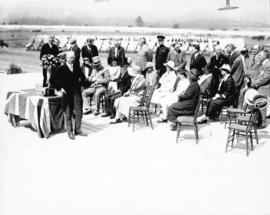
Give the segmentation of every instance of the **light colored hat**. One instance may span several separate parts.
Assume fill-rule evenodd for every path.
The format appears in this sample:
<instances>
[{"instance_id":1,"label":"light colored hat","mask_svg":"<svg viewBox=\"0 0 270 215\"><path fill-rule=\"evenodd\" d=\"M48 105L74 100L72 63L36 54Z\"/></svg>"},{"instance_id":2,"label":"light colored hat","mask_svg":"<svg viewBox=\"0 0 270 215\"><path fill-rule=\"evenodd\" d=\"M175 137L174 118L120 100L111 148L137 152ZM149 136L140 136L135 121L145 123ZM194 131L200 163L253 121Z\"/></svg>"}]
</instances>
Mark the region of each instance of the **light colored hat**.
<instances>
[{"instance_id":1,"label":"light colored hat","mask_svg":"<svg viewBox=\"0 0 270 215\"><path fill-rule=\"evenodd\" d=\"M247 105L251 105L251 107L254 103L253 104L255 96L258 96L259 95L258 91L252 88L251 88L247 90L244 97L244 100Z\"/></svg>"},{"instance_id":2,"label":"light colored hat","mask_svg":"<svg viewBox=\"0 0 270 215\"><path fill-rule=\"evenodd\" d=\"M70 40L70 44L73 45L76 43L76 39L74 38Z\"/></svg>"},{"instance_id":3,"label":"light colored hat","mask_svg":"<svg viewBox=\"0 0 270 215\"><path fill-rule=\"evenodd\" d=\"M91 60L87 57L84 57L83 60L84 61L88 61Z\"/></svg>"},{"instance_id":4,"label":"light colored hat","mask_svg":"<svg viewBox=\"0 0 270 215\"><path fill-rule=\"evenodd\" d=\"M151 67L154 68L154 64L151 62L147 62L146 65L145 69L146 68L147 69Z\"/></svg>"},{"instance_id":5,"label":"light colored hat","mask_svg":"<svg viewBox=\"0 0 270 215\"><path fill-rule=\"evenodd\" d=\"M139 74L140 74L141 70L142 69L138 66L134 64L132 66L128 68L128 74L131 76L135 76Z\"/></svg>"},{"instance_id":6,"label":"light colored hat","mask_svg":"<svg viewBox=\"0 0 270 215\"><path fill-rule=\"evenodd\" d=\"M101 63L100 58L99 60L99 56L96 56L92 58L93 64L95 66L102 64Z\"/></svg>"},{"instance_id":7,"label":"light colored hat","mask_svg":"<svg viewBox=\"0 0 270 215\"><path fill-rule=\"evenodd\" d=\"M167 63L164 63L164 65L170 67L171 69L176 70L175 65L176 64L172 61L168 61Z\"/></svg>"},{"instance_id":8,"label":"light colored hat","mask_svg":"<svg viewBox=\"0 0 270 215\"><path fill-rule=\"evenodd\" d=\"M219 69L225 71L228 73L231 73L231 70L230 65L226 64L223 64L221 68Z\"/></svg>"}]
</instances>

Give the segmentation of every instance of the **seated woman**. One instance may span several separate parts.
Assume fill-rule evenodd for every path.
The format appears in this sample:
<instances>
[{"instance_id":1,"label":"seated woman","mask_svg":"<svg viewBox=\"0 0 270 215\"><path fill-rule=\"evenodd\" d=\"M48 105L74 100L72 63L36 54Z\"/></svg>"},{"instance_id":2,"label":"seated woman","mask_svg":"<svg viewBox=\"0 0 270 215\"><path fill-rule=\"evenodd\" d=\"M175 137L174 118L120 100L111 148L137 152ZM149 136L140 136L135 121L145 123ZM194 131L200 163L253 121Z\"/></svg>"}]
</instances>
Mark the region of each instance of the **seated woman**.
<instances>
[{"instance_id":1,"label":"seated woman","mask_svg":"<svg viewBox=\"0 0 270 215\"><path fill-rule=\"evenodd\" d=\"M116 114L115 121L112 121L111 124L120 123L124 121L127 117L129 113L129 108L132 106L139 106L143 97L144 91L145 91L146 83L144 76L141 74L141 70L139 66L135 65L132 65L132 67L128 68L128 72L131 77L132 75L132 80L130 89L121 97L115 100L114 107L115 105L116 110Z\"/></svg>"},{"instance_id":2,"label":"seated woman","mask_svg":"<svg viewBox=\"0 0 270 215\"><path fill-rule=\"evenodd\" d=\"M98 115L99 113L100 103L100 99L102 95L104 95L107 89L108 84L109 80L109 76L108 71L104 69L98 56L94 57L93 58L93 64L92 64L94 68L93 75L91 75L88 79L88 80L91 84L89 88L84 90L82 93L83 98L84 114L87 114L91 112L90 105L88 101L88 96L93 96L95 105L95 111L94 115Z\"/></svg>"},{"instance_id":3,"label":"seated woman","mask_svg":"<svg viewBox=\"0 0 270 215\"><path fill-rule=\"evenodd\" d=\"M131 83L131 78L132 78L128 73L128 69L130 66L132 62L132 59L130 58L125 58L124 63L124 64L121 68L121 73L119 78L117 81L117 89L119 90L109 93L109 92L105 94L105 114L101 116L104 117L108 117L109 115L111 119L115 118L115 115L114 102L117 98L121 97L130 89Z\"/></svg>"},{"instance_id":4,"label":"seated woman","mask_svg":"<svg viewBox=\"0 0 270 215\"><path fill-rule=\"evenodd\" d=\"M146 71L145 78L147 83L151 86L155 86L157 82L158 78L158 74L157 73L154 69L154 64L151 62L147 62L146 65Z\"/></svg>"},{"instance_id":5,"label":"seated woman","mask_svg":"<svg viewBox=\"0 0 270 215\"><path fill-rule=\"evenodd\" d=\"M112 93L117 91L118 90L117 86L117 82L119 78L121 73L120 66L117 65L117 61L116 58L112 58L111 63L112 64L107 67L107 68L110 78L108 86L108 93Z\"/></svg>"},{"instance_id":6,"label":"seated woman","mask_svg":"<svg viewBox=\"0 0 270 215\"><path fill-rule=\"evenodd\" d=\"M167 115L169 106L177 102L179 97L184 94L185 91L188 87L190 83L188 78L187 77L188 70L181 70L179 71L178 71L177 75L179 79L179 80L177 84L176 89L174 92L170 93L168 93L168 95L160 100L160 103L162 110L161 118L156 122L161 123L167 122Z\"/></svg>"},{"instance_id":7,"label":"seated woman","mask_svg":"<svg viewBox=\"0 0 270 215\"><path fill-rule=\"evenodd\" d=\"M231 69L229 65L228 64L224 64L220 69L221 71L222 79L220 82L219 87L217 93L208 103L206 111L206 114L205 114L198 118L198 123L207 123L208 118L209 119L215 119L219 117L220 112L224 106L228 106L233 104L235 100L235 86L234 81L231 75L230 76Z\"/></svg>"},{"instance_id":8,"label":"seated woman","mask_svg":"<svg viewBox=\"0 0 270 215\"><path fill-rule=\"evenodd\" d=\"M168 110L167 119L172 122L173 122L171 126L171 130L176 130L177 126L176 121L178 116L187 115L193 115L195 111L199 98L200 94L200 87L197 81L199 76L200 75L198 70L194 68L193 67L188 74L188 76L190 83L188 87L183 94L178 97L179 98L178 102L175 103L170 106L169 106Z\"/></svg>"},{"instance_id":9,"label":"seated woman","mask_svg":"<svg viewBox=\"0 0 270 215\"><path fill-rule=\"evenodd\" d=\"M155 104L159 104L161 99L165 97L170 93L173 92L174 86L174 85L176 81L175 65L173 61L169 61L165 64L164 64L166 67L166 71L161 77L159 81L159 83L162 85L154 91L151 101L151 103Z\"/></svg>"}]
</instances>

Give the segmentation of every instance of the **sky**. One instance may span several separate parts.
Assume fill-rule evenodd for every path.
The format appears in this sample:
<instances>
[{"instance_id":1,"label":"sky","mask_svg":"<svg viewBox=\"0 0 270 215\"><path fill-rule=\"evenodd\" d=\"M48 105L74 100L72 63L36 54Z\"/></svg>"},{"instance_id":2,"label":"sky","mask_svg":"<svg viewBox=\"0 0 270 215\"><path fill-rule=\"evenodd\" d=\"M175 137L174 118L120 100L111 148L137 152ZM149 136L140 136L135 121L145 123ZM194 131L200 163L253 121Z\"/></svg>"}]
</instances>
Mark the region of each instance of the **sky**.
<instances>
[{"instance_id":1,"label":"sky","mask_svg":"<svg viewBox=\"0 0 270 215\"><path fill-rule=\"evenodd\" d=\"M48 0L44 1L36 0L0 0L0 20L13 15L24 16L38 16L46 18L77 18L106 19L110 20L115 18L120 19L132 19L138 16L142 16L145 22L149 22L167 20L187 20L189 21L201 19L209 19L214 21L223 18L232 20L232 22L237 22L243 20L255 22L270 23L270 0L230 0L232 6L239 6L239 9L230 11L218 11L217 8L225 6L225 0L108 0L105 2L95 2L95 0Z\"/></svg>"}]
</instances>

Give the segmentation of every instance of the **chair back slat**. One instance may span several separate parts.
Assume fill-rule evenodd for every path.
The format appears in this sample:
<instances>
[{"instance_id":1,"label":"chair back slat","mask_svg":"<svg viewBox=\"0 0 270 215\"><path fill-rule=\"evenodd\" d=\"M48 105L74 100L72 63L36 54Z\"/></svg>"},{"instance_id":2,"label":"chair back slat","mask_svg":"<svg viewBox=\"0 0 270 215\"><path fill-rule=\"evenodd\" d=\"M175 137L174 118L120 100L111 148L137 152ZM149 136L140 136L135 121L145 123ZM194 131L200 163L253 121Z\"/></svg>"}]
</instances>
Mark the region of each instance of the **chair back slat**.
<instances>
[{"instance_id":1,"label":"chair back slat","mask_svg":"<svg viewBox=\"0 0 270 215\"><path fill-rule=\"evenodd\" d=\"M141 106L144 106L148 108L150 107L152 96L155 89L155 86L149 85L149 83L146 87L145 91L141 104Z\"/></svg>"}]
</instances>

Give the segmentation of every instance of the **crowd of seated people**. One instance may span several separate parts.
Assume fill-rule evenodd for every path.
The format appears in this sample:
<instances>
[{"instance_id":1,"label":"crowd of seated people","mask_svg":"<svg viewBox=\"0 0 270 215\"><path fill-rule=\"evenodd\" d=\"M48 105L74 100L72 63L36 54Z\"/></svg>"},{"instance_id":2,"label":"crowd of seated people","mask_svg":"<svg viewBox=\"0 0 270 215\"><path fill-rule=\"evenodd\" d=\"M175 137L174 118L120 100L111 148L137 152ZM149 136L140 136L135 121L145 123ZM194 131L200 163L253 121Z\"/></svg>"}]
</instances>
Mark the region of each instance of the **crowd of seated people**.
<instances>
[{"instance_id":1,"label":"crowd of seated people","mask_svg":"<svg viewBox=\"0 0 270 215\"><path fill-rule=\"evenodd\" d=\"M201 52L199 44L193 44L191 50L192 54L189 61L189 65L184 51L179 48L183 45L177 42L174 47L170 49L164 45L165 36L159 35L157 38L159 46L156 51L150 51L144 38L138 41L141 48L133 59L126 57L125 49L121 45L121 40L115 40L115 44L108 52L108 67L104 68L95 49L89 48L88 51L95 51L95 54L91 53L83 58L82 70L88 81L88 85L82 91L83 100L84 114L94 113L94 115L100 115L100 102L102 97L104 100L104 112L103 117L109 117L113 120L111 124L120 123L126 121L130 106L140 106L147 85L151 85L155 87L151 102L153 106L160 106L160 117L158 121L160 123L172 122L171 129L175 130L177 117L183 115L193 115L200 96L207 97L206 112L198 118L199 123L205 123L209 120L217 120L222 109L229 106L242 108L244 102L243 98L248 89L252 88L262 95L268 98L269 103L267 114L263 117L270 116L270 65L269 52L254 46L257 50L248 55L239 52L233 44L228 44L224 49L219 45L215 45L214 52L208 62L205 57ZM89 47L95 45L93 39L88 39Z\"/></svg>"}]
</instances>

